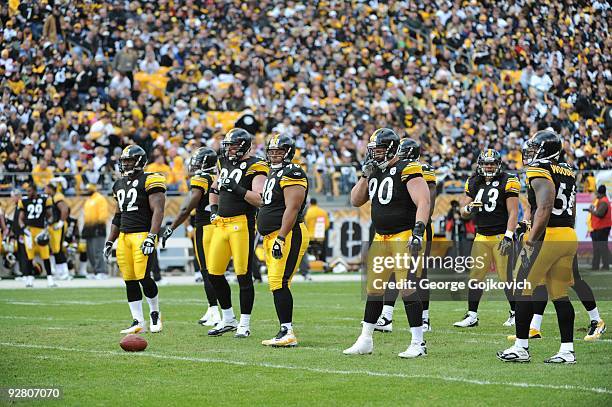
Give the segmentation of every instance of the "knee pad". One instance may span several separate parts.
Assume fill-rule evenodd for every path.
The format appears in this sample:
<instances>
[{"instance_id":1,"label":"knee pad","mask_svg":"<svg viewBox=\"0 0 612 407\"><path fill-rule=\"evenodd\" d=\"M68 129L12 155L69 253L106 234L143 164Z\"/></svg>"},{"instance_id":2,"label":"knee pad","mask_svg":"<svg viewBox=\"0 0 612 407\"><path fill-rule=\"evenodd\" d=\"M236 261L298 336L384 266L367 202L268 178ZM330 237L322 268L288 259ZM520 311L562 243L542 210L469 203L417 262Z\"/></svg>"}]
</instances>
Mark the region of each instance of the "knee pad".
<instances>
[{"instance_id":1,"label":"knee pad","mask_svg":"<svg viewBox=\"0 0 612 407\"><path fill-rule=\"evenodd\" d=\"M128 302L130 302L142 300L142 292L139 285L138 281L132 280L130 281L125 281L127 296Z\"/></svg>"},{"instance_id":2,"label":"knee pad","mask_svg":"<svg viewBox=\"0 0 612 407\"><path fill-rule=\"evenodd\" d=\"M421 301L419 296L417 292L415 291L414 291L407 294L402 294L402 299L405 304L410 304Z\"/></svg>"},{"instance_id":3,"label":"knee pad","mask_svg":"<svg viewBox=\"0 0 612 407\"><path fill-rule=\"evenodd\" d=\"M158 293L158 289L157 285L153 279L151 278L145 278L139 281L140 284L146 297L150 298L154 298Z\"/></svg>"},{"instance_id":4,"label":"knee pad","mask_svg":"<svg viewBox=\"0 0 612 407\"><path fill-rule=\"evenodd\" d=\"M251 289L253 286L253 281L251 273L249 272L244 275L240 276L237 277L240 290L244 290Z\"/></svg>"}]
</instances>

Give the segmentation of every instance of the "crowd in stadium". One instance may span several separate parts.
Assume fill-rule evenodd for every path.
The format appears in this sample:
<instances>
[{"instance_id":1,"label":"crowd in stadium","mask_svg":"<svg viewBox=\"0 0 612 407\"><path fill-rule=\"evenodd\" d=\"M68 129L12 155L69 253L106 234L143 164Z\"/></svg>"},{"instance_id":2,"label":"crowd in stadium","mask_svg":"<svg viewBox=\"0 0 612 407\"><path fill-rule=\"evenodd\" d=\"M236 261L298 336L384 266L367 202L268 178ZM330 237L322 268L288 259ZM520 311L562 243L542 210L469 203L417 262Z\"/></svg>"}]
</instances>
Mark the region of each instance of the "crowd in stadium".
<instances>
[{"instance_id":1,"label":"crowd in stadium","mask_svg":"<svg viewBox=\"0 0 612 407\"><path fill-rule=\"evenodd\" d=\"M14 184L32 181L40 188L59 175L66 195L83 192L87 183L110 186L120 148L135 141L149 154L150 170L166 172L170 190L186 191L186 159L202 144L217 148L224 133L238 121L257 135L256 147L262 150L266 134L276 131L296 137L299 158L316 182L318 191L349 192L364 154L368 137L376 127L388 126L422 142L424 159L436 169L440 179L466 179L480 150L491 146L501 152L507 169L521 169L520 145L544 120L564 136L566 161L585 172L610 168L612 150L610 145L612 80L610 65L612 41L608 34L609 3L602 1L505 0L501 1L309 1L199 1L195 0L121 1L11 0L0 5L0 191L10 192Z\"/></svg>"}]
</instances>

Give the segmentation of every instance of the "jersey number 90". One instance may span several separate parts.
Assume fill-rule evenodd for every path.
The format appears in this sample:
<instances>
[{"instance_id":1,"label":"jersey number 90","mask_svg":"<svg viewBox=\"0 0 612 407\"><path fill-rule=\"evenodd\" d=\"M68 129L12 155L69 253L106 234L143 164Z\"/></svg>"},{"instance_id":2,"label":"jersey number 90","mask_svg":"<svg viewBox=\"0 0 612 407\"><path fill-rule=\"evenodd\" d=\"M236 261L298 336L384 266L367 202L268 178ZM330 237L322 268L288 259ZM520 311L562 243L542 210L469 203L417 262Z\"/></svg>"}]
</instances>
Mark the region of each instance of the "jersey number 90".
<instances>
[{"instance_id":1,"label":"jersey number 90","mask_svg":"<svg viewBox=\"0 0 612 407\"><path fill-rule=\"evenodd\" d=\"M392 199L393 189L393 178L389 177L386 177L379 183L378 179L374 178L370 179L368 186L368 190L370 199L373 200L376 196L379 203L383 205L390 203Z\"/></svg>"}]
</instances>

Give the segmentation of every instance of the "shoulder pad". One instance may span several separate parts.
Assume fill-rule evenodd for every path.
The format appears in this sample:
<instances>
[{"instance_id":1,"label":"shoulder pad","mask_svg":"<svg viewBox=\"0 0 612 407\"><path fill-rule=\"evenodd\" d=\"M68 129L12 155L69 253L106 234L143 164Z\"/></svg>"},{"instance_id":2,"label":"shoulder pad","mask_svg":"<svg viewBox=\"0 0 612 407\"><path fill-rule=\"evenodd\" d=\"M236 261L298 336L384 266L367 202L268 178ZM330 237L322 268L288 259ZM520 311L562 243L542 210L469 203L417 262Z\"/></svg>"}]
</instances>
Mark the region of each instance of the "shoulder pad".
<instances>
[{"instance_id":1,"label":"shoulder pad","mask_svg":"<svg viewBox=\"0 0 612 407\"><path fill-rule=\"evenodd\" d=\"M165 176L160 173L145 173L146 177L145 184L145 191L149 191L155 188L160 188L166 191L166 181Z\"/></svg>"}]
</instances>

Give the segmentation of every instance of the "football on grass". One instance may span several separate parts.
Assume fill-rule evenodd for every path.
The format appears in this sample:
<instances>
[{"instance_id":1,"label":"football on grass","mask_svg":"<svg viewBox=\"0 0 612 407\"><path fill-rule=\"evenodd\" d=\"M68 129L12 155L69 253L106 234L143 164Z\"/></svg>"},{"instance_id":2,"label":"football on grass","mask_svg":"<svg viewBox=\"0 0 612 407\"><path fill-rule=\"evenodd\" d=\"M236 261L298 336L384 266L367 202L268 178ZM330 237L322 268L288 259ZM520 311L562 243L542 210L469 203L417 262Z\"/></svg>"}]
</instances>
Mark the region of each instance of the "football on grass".
<instances>
[{"instance_id":1,"label":"football on grass","mask_svg":"<svg viewBox=\"0 0 612 407\"><path fill-rule=\"evenodd\" d=\"M135 334L129 334L120 341L120 345L123 350L129 352L137 352L145 350L148 344L146 340L139 335Z\"/></svg>"}]
</instances>

